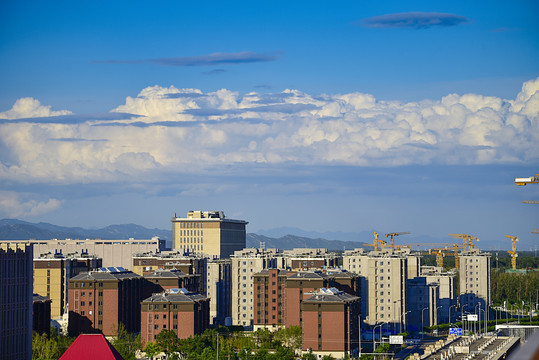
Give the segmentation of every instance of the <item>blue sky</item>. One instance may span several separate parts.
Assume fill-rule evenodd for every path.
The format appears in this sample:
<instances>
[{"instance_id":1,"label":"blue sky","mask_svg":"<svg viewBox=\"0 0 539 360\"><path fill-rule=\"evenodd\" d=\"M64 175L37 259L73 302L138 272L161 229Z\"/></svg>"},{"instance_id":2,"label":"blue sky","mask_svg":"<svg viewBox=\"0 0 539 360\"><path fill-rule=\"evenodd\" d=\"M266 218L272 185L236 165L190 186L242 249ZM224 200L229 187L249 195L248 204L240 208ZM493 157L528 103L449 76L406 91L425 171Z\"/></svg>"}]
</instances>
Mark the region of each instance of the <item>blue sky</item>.
<instances>
[{"instance_id":1,"label":"blue sky","mask_svg":"<svg viewBox=\"0 0 539 360\"><path fill-rule=\"evenodd\" d=\"M483 247L510 248L504 234L520 236L522 249L539 243L530 230L539 227L539 205L522 204L522 200L539 200L539 187L514 187L512 178L539 173L539 6L536 1L472 1L288 2L270 1L248 2L30 2L2 1L0 11L0 216L88 227L133 222L149 227L170 228L170 216L194 209L220 209L230 216L249 220L249 232L286 226L316 231L412 231L412 235L427 235L449 241L448 232L479 235Z\"/></svg>"}]
</instances>

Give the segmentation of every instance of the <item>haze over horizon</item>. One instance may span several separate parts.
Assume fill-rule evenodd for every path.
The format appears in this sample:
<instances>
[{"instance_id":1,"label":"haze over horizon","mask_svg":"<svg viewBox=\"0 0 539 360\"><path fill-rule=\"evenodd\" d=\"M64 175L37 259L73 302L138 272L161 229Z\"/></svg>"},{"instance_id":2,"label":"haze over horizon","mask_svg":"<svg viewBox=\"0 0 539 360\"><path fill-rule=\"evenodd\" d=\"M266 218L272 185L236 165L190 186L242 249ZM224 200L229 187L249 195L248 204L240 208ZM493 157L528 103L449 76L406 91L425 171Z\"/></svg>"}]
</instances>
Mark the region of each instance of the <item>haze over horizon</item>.
<instances>
[{"instance_id":1,"label":"haze over horizon","mask_svg":"<svg viewBox=\"0 0 539 360\"><path fill-rule=\"evenodd\" d=\"M481 238L480 247L511 248L505 234L519 236L522 251L538 245L539 236L530 232L539 226L539 205L523 204L522 200L539 200L539 185L514 186L513 178L533 176L539 172L539 3L530 0L513 3L498 1L434 3L428 1L361 3L284 2L126 3L37 3L2 2L0 14L0 217L67 226L102 227L113 224L134 223L151 228L169 229L173 213L183 217L190 210L223 210L227 217L248 220L248 233L287 226L317 232L405 231L450 240L449 233L469 233Z\"/></svg>"}]
</instances>

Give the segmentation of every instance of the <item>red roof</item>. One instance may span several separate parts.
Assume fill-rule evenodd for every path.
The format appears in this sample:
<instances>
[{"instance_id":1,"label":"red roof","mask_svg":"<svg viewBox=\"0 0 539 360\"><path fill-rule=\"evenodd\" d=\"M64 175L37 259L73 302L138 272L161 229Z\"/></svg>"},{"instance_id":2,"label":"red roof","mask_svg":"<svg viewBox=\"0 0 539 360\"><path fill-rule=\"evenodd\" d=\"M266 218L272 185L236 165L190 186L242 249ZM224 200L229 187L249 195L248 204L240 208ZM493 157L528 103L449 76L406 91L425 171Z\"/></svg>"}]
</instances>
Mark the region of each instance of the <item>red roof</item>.
<instances>
[{"instance_id":1,"label":"red roof","mask_svg":"<svg viewBox=\"0 0 539 360\"><path fill-rule=\"evenodd\" d=\"M107 340L102 334L81 334L76 339L60 358L60 360L96 360L94 359L107 360L111 359L118 360L124 360L122 356L118 352Z\"/></svg>"}]
</instances>

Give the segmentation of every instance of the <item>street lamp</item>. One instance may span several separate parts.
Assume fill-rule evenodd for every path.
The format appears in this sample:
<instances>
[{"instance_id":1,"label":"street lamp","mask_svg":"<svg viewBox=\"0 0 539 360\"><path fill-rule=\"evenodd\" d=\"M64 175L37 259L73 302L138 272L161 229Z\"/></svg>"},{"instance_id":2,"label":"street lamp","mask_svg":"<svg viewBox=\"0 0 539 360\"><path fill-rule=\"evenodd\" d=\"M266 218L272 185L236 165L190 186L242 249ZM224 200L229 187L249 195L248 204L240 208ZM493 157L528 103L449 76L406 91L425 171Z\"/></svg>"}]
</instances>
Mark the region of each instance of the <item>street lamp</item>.
<instances>
[{"instance_id":1,"label":"street lamp","mask_svg":"<svg viewBox=\"0 0 539 360\"><path fill-rule=\"evenodd\" d=\"M435 310L436 318L436 325L438 325L438 312L439 314L438 310L443 306L439 306L437 307L436 308L436 312Z\"/></svg>"},{"instance_id":2,"label":"street lamp","mask_svg":"<svg viewBox=\"0 0 539 360\"><path fill-rule=\"evenodd\" d=\"M375 334L375 330L377 326L381 326L384 324L382 323L378 325L376 325L374 326L372 331L373 341L373 354L375 351L376 347Z\"/></svg>"},{"instance_id":3,"label":"street lamp","mask_svg":"<svg viewBox=\"0 0 539 360\"><path fill-rule=\"evenodd\" d=\"M424 315L423 311L426 310L430 309L428 308L430 307L427 307L421 310L422 318L422 340L424 337Z\"/></svg>"}]
</instances>

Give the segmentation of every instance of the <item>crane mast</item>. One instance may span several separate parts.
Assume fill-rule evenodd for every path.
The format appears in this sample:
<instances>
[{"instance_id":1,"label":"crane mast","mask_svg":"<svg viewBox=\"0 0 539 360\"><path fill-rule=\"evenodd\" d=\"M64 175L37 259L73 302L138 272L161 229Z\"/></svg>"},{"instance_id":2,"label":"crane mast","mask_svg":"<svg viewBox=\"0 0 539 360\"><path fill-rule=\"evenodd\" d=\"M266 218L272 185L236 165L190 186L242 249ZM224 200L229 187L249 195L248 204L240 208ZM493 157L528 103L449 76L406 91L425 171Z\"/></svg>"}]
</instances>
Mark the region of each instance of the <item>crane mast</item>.
<instances>
[{"instance_id":1,"label":"crane mast","mask_svg":"<svg viewBox=\"0 0 539 360\"><path fill-rule=\"evenodd\" d=\"M512 269L516 270L516 259L518 256L516 242L520 240L517 239L519 238L515 236L505 235L505 237L512 239L512 250L508 251L509 255L510 253L512 257Z\"/></svg>"}]
</instances>

